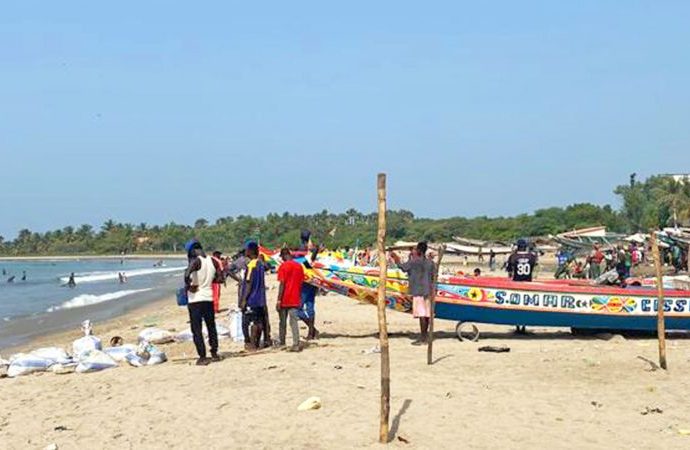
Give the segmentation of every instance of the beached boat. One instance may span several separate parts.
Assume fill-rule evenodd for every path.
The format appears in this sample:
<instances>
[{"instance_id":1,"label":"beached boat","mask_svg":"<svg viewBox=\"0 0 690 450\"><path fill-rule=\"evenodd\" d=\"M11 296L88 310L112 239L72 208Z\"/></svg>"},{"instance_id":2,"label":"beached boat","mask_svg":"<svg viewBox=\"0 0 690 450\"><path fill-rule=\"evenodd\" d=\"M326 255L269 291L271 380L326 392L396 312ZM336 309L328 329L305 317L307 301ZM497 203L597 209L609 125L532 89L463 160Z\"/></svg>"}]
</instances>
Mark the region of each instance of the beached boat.
<instances>
[{"instance_id":1,"label":"beached boat","mask_svg":"<svg viewBox=\"0 0 690 450\"><path fill-rule=\"evenodd\" d=\"M557 327L569 327L575 329L655 330L657 326L657 305L656 290L643 287L625 288L549 282L514 282L505 278L487 277L453 277L440 277L437 287L436 318L449 320L493 324ZM315 269L309 272L311 284L358 300L374 304L377 300L378 271L372 268L345 268L334 270L338 266L321 266L315 265ZM670 330L690 330L690 291L678 290L667 290L665 296L666 328ZM394 271L388 273L393 276L387 287L387 306L397 311L411 312L411 300L406 294L406 280Z\"/></svg>"}]
</instances>

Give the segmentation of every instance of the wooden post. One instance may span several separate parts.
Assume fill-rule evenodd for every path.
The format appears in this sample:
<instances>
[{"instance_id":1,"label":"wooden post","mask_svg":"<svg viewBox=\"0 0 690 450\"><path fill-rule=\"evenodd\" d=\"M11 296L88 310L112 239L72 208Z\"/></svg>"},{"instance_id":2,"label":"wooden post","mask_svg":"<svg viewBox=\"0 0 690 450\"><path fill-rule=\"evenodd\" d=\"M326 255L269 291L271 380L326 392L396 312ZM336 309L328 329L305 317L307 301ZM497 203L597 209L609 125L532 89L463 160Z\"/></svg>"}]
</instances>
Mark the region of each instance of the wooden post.
<instances>
[{"instance_id":1,"label":"wooden post","mask_svg":"<svg viewBox=\"0 0 690 450\"><path fill-rule=\"evenodd\" d=\"M658 302L657 313L657 325L660 367L665 370L667 370L665 334L664 308L665 308L664 292L662 266L661 258L657 240L656 231L651 231L651 244L656 272L656 278Z\"/></svg>"},{"instance_id":2,"label":"wooden post","mask_svg":"<svg viewBox=\"0 0 690 450\"><path fill-rule=\"evenodd\" d=\"M390 393L390 365L389 348L386 315L386 310L387 262L385 245L386 231L386 174L378 174L377 188L378 192L378 222L377 245L380 272L379 279L377 304L378 308L379 339L381 366L380 424L380 432L379 439L380 443L388 443L389 437Z\"/></svg>"},{"instance_id":3,"label":"wooden post","mask_svg":"<svg viewBox=\"0 0 690 450\"><path fill-rule=\"evenodd\" d=\"M427 354L427 364L432 365L433 355L434 327L435 309L435 302L437 291L438 274L439 274L441 264L445 251L445 245L441 245L438 251L437 259L433 276L433 282L431 296L429 332Z\"/></svg>"}]
</instances>

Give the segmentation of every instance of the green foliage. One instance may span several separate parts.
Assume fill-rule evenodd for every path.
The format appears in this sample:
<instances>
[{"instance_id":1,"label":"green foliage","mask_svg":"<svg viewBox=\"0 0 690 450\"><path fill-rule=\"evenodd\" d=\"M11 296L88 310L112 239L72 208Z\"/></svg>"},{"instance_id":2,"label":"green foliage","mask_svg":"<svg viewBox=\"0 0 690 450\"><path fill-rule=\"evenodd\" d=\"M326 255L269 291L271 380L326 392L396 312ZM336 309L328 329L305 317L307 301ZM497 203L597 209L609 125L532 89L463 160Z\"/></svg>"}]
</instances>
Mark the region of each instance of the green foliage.
<instances>
[{"instance_id":1,"label":"green foliage","mask_svg":"<svg viewBox=\"0 0 690 450\"><path fill-rule=\"evenodd\" d=\"M680 223L686 223L690 217L690 184L686 181L677 181L667 176L653 176L643 182L630 185L620 185L613 191L622 198L623 203L621 214L627 224L626 231L635 232L675 225L676 220Z\"/></svg>"},{"instance_id":2,"label":"green foliage","mask_svg":"<svg viewBox=\"0 0 690 450\"><path fill-rule=\"evenodd\" d=\"M193 226L171 223L159 226L124 224L109 219L97 231L87 224L77 228L69 227L44 233L36 233L26 229L20 231L14 240L8 241L0 237L0 254L10 255L85 254L152 253L171 253L180 252L185 241L193 237L200 239L206 249L219 249L230 252L241 247L247 239L259 239L264 246L273 247L285 245L297 247L302 229L311 229L314 242L332 247L372 245L376 240L377 213L366 214L350 209L337 215L324 210L316 214L306 215L273 213L263 217L240 216L219 218L214 223L202 218L196 220ZM480 217L470 218L456 217L440 219L416 218L412 212L404 210L389 211L387 218L389 244L398 240L413 241L449 241L455 236L489 240L511 241L519 237L544 236L578 228L602 225L615 232L633 232L661 226L673 225L674 210L679 221L690 220L690 183L674 181L671 177L655 176L641 183L619 186L613 191L621 197L623 205L619 213L607 205L603 207L585 203L572 205L565 208L556 207L537 210L532 214L523 214L513 217Z\"/></svg>"}]
</instances>

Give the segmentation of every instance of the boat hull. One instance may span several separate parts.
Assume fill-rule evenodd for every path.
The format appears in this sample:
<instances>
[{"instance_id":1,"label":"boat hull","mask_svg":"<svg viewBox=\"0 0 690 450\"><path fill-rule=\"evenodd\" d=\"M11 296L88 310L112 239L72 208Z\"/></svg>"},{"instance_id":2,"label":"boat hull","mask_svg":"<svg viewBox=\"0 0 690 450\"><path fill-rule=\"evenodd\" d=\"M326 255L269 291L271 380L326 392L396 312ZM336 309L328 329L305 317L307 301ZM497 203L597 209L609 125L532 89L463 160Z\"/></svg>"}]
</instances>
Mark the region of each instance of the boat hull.
<instances>
[{"instance_id":1,"label":"boat hull","mask_svg":"<svg viewBox=\"0 0 690 450\"><path fill-rule=\"evenodd\" d=\"M463 305L438 302L436 306L436 318L461 322L472 322L488 324L537 326L550 327L564 327L582 329L655 331L657 327L657 318L648 316L625 317L621 316L594 316L590 314L566 312L535 312L510 309L494 309L484 308L474 305ZM690 330L690 317L669 317L664 320L668 330Z\"/></svg>"},{"instance_id":2,"label":"boat hull","mask_svg":"<svg viewBox=\"0 0 690 450\"><path fill-rule=\"evenodd\" d=\"M494 324L582 328L580 329L657 330L657 302L655 290L642 288L630 289L603 287L563 285L554 283L522 283L496 278L453 278L452 282L442 282L437 285L436 318L455 321ZM364 302L376 304L377 290L371 286L362 286L350 280L343 281L340 276L329 276L318 270L312 273L311 284ZM690 291L671 290L667 292L664 305L666 328L670 330L690 330ZM386 292L387 306L400 312L411 312L411 299L405 293L389 288Z\"/></svg>"}]
</instances>

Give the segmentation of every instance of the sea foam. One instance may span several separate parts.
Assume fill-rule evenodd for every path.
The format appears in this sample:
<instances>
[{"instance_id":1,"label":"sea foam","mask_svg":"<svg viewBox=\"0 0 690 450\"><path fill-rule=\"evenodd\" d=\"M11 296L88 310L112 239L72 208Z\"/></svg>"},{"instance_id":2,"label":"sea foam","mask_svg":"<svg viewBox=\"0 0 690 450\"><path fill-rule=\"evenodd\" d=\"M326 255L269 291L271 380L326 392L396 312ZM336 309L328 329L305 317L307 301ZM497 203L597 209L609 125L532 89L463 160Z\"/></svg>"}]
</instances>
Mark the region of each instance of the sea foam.
<instances>
[{"instance_id":1,"label":"sea foam","mask_svg":"<svg viewBox=\"0 0 690 450\"><path fill-rule=\"evenodd\" d=\"M77 308L114 300L127 296L152 290L152 288L145 288L147 289L124 290L98 295L88 294L82 294L64 302L61 305L48 308L47 312L53 312L57 310Z\"/></svg>"},{"instance_id":2,"label":"sea foam","mask_svg":"<svg viewBox=\"0 0 690 450\"><path fill-rule=\"evenodd\" d=\"M187 267L182 266L178 267L172 267L129 270L101 272L92 272L75 275L75 281L77 284L113 280L118 280L118 273L124 273L127 278L147 275L180 272L182 271ZM66 283L69 281L69 277L61 277L59 281Z\"/></svg>"}]
</instances>

